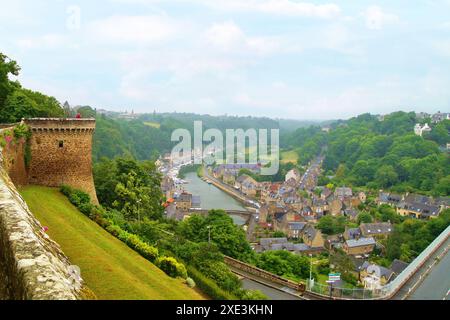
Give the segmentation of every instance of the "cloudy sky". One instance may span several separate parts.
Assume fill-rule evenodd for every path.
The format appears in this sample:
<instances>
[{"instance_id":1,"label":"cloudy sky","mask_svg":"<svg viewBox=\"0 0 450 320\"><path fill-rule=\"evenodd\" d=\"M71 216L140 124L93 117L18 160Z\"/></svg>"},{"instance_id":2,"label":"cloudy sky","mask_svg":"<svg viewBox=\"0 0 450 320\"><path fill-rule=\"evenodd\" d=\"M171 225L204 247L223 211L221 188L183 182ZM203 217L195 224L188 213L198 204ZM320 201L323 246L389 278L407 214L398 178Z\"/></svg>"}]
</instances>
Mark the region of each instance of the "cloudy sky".
<instances>
[{"instance_id":1,"label":"cloudy sky","mask_svg":"<svg viewBox=\"0 0 450 320\"><path fill-rule=\"evenodd\" d=\"M116 0L91 1L38 0L0 0L0 51L19 62L22 68L19 79L26 87L52 95L63 101L119 111L132 109L136 112L169 111L217 114L250 115L303 119L345 118L365 112L384 113L396 110L450 111L450 0L384 1L359 1L235 0Z\"/></svg>"}]
</instances>

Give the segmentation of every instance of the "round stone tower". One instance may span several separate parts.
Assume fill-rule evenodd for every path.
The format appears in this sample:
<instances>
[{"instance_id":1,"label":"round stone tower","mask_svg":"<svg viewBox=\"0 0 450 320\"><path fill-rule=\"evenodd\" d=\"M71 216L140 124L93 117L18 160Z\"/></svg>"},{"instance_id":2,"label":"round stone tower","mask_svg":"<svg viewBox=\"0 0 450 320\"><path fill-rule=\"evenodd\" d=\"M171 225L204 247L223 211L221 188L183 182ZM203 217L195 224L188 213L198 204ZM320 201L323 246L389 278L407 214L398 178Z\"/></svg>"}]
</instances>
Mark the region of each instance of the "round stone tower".
<instances>
[{"instance_id":1,"label":"round stone tower","mask_svg":"<svg viewBox=\"0 0 450 320\"><path fill-rule=\"evenodd\" d=\"M24 119L24 122L31 128L32 134L30 143L31 153L31 159L28 170L28 180L29 184L41 185L53 187L58 187L62 185L68 185L74 188L82 190L88 193L94 203L98 204L92 173L92 140L95 127L95 119L85 119L41 118Z\"/></svg>"}]
</instances>

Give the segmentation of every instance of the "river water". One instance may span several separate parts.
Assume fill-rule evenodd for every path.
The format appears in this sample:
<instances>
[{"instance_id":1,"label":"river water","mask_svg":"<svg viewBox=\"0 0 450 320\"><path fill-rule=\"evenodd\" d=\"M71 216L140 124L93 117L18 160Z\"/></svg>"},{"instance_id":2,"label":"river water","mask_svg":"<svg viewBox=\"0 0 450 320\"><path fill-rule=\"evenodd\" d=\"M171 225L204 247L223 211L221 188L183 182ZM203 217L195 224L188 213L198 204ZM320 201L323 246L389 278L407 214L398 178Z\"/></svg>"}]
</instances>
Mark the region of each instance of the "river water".
<instances>
[{"instance_id":1,"label":"river water","mask_svg":"<svg viewBox=\"0 0 450 320\"><path fill-rule=\"evenodd\" d=\"M189 183L182 185L184 189L195 196L200 196L201 208L208 210L213 209L236 210L245 210L245 208L242 204L226 193L219 189L214 186L207 183L198 177L196 172L191 172L186 174L184 179ZM236 225L241 225L245 224L245 219L239 216L231 215Z\"/></svg>"}]
</instances>

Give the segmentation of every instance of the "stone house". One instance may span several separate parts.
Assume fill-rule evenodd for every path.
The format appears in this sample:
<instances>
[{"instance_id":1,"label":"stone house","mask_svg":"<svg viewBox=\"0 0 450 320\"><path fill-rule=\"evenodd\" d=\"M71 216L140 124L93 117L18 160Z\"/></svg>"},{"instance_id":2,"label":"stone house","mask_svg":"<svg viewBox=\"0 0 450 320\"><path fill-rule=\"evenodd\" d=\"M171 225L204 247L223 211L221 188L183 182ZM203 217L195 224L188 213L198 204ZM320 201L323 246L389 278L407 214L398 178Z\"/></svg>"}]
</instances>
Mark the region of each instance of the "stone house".
<instances>
[{"instance_id":1,"label":"stone house","mask_svg":"<svg viewBox=\"0 0 450 320\"><path fill-rule=\"evenodd\" d=\"M237 178L235 182L235 188L238 189L244 194L251 197L256 197L258 191L260 191L258 182L249 176L247 175L242 175Z\"/></svg>"},{"instance_id":2,"label":"stone house","mask_svg":"<svg viewBox=\"0 0 450 320\"><path fill-rule=\"evenodd\" d=\"M341 214L342 212L343 206L343 202L339 199L335 198L337 199L335 199L329 203L329 211L331 215L336 216Z\"/></svg>"},{"instance_id":3,"label":"stone house","mask_svg":"<svg viewBox=\"0 0 450 320\"><path fill-rule=\"evenodd\" d=\"M305 244L312 248L316 248L325 246L324 245L324 239L322 234L320 230L315 229L311 224L307 224L303 230L302 235L302 239Z\"/></svg>"},{"instance_id":4,"label":"stone house","mask_svg":"<svg viewBox=\"0 0 450 320\"><path fill-rule=\"evenodd\" d=\"M390 282L394 277L394 272L391 270L381 266L374 264L372 264L366 261L361 267L360 272L360 279L361 283L363 283L365 288L368 289L375 290L379 289L383 286Z\"/></svg>"},{"instance_id":5,"label":"stone house","mask_svg":"<svg viewBox=\"0 0 450 320\"><path fill-rule=\"evenodd\" d=\"M192 208L192 194L186 192L182 192L181 194L175 196L175 198L176 206L177 210L185 212L189 211L190 208Z\"/></svg>"},{"instance_id":6,"label":"stone house","mask_svg":"<svg viewBox=\"0 0 450 320\"><path fill-rule=\"evenodd\" d=\"M287 234L289 238L294 239L299 239L301 236L302 232L306 225L306 223L304 222L288 222Z\"/></svg>"},{"instance_id":7,"label":"stone house","mask_svg":"<svg viewBox=\"0 0 450 320\"><path fill-rule=\"evenodd\" d=\"M343 200L343 199L352 197L353 195L352 189L348 187L340 187L336 188L334 195L337 198Z\"/></svg>"},{"instance_id":8,"label":"stone house","mask_svg":"<svg viewBox=\"0 0 450 320\"><path fill-rule=\"evenodd\" d=\"M365 203L367 200L367 195L363 192L362 191L358 193L358 197L361 203Z\"/></svg>"},{"instance_id":9,"label":"stone house","mask_svg":"<svg viewBox=\"0 0 450 320\"><path fill-rule=\"evenodd\" d=\"M397 208L397 213L402 216L406 216L415 218L420 219L429 219L438 217L441 210L439 206L424 204L416 202L410 202L402 201Z\"/></svg>"},{"instance_id":10,"label":"stone house","mask_svg":"<svg viewBox=\"0 0 450 320\"><path fill-rule=\"evenodd\" d=\"M346 240L343 246L343 248L344 252L348 255L352 255L356 256L359 255L364 255L369 254L374 250L376 243L375 239L372 237L366 238L362 237L362 238Z\"/></svg>"}]
</instances>

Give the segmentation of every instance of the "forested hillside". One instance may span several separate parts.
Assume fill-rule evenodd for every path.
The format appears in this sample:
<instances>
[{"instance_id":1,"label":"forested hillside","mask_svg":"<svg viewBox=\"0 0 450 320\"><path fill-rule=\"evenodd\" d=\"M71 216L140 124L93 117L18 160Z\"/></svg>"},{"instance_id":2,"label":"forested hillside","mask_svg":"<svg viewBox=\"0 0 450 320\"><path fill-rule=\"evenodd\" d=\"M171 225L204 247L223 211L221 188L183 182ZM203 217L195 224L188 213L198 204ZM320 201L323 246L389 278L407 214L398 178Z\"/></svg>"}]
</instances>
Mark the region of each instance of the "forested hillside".
<instances>
[{"instance_id":1,"label":"forested hillside","mask_svg":"<svg viewBox=\"0 0 450 320\"><path fill-rule=\"evenodd\" d=\"M346 121L338 121L331 125L331 130L328 134L317 127L303 128L293 133L286 142L290 148L294 148L298 151L301 163L306 163L321 151L322 146L326 146L324 168L328 176L334 176L333 180L336 184L370 188L374 189L385 188L391 188L398 191L415 191L428 192L438 195L448 195L450 191L450 160L447 152L441 147L450 141L448 132L450 128L450 121L446 120L432 126L432 131L422 137L415 135L413 131L414 125L419 122L414 113L396 112L379 119L376 115L364 114ZM426 118L423 122L430 120Z\"/></svg>"}]
</instances>

